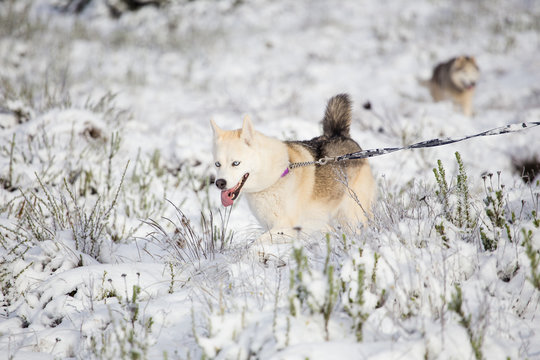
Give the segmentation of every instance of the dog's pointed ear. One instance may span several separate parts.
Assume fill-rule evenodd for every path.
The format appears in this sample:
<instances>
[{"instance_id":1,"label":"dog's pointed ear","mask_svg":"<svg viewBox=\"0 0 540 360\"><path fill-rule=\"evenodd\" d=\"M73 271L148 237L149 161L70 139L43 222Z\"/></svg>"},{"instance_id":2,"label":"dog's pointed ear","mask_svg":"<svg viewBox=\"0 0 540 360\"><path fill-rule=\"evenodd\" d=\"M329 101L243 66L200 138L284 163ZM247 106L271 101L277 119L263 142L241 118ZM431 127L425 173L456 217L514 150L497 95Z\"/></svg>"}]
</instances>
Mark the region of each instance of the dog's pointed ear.
<instances>
[{"instance_id":1,"label":"dog's pointed ear","mask_svg":"<svg viewBox=\"0 0 540 360\"><path fill-rule=\"evenodd\" d=\"M251 145L253 141L254 137L254 132L253 125L248 115L247 117L247 114L244 118L242 127L241 132L241 138L245 141L247 145Z\"/></svg>"},{"instance_id":2,"label":"dog's pointed ear","mask_svg":"<svg viewBox=\"0 0 540 360\"><path fill-rule=\"evenodd\" d=\"M220 136L224 131L217 125L213 119L210 120L210 121L213 131L215 138L220 137Z\"/></svg>"}]
</instances>

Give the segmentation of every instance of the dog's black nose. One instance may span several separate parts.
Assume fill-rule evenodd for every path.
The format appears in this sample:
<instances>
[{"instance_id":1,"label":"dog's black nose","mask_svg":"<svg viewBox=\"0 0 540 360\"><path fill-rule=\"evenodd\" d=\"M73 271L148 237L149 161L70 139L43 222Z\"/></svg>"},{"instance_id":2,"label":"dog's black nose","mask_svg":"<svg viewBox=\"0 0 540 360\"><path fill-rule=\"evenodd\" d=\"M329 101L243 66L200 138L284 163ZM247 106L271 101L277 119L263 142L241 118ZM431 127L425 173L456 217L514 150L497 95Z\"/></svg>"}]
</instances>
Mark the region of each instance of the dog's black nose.
<instances>
[{"instance_id":1,"label":"dog's black nose","mask_svg":"<svg viewBox=\"0 0 540 360\"><path fill-rule=\"evenodd\" d=\"M222 179L217 179L215 183L218 188L222 190L226 188L226 180Z\"/></svg>"}]
</instances>

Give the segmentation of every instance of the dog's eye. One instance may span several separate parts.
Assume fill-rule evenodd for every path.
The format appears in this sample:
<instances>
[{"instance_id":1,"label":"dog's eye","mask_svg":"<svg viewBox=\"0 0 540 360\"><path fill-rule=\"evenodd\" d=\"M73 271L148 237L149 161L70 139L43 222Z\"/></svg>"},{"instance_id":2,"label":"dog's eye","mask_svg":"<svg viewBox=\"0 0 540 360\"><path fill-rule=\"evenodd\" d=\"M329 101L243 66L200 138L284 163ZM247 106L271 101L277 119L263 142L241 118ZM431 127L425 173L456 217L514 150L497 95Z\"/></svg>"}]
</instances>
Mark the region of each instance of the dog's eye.
<instances>
[{"instance_id":1,"label":"dog's eye","mask_svg":"<svg viewBox=\"0 0 540 360\"><path fill-rule=\"evenodd\" d=\"M239 161L234 161L233 163L232 161L232 166L235 167L241 164L240 163Z\"/></svg>"},{"instance_id":2,"label":"dog's eye","mask_svg":"<svg viewBox=\"0 0 540 360\"><path fill-rule=\"evenodd\" d=\"M217 167L221 167L221 163L218 161L219 162L215 162L215 166Z\"/></svg>"}]
</instances>

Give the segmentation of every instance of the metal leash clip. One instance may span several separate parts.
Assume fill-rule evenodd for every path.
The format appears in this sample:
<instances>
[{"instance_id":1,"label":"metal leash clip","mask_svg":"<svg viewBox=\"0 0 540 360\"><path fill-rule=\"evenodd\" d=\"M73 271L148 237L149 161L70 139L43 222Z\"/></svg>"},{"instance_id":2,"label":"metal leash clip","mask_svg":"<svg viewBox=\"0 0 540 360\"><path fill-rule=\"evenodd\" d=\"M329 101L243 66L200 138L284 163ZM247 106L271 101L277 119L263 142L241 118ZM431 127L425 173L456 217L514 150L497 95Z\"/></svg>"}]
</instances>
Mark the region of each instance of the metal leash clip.
<instances>
[{"instance_id":1,"label":"metal leash clip","mask_svg":"<svg viewBox=\"0 0 540 360\"><path fill-rule=\"evenodd\" d=\"M325 165L330 161L335 161L336 159L336 157L325 157L323 158L322 158L317 161L316 160L316 164L321 165Z\"/></svg>"}]
</instances>

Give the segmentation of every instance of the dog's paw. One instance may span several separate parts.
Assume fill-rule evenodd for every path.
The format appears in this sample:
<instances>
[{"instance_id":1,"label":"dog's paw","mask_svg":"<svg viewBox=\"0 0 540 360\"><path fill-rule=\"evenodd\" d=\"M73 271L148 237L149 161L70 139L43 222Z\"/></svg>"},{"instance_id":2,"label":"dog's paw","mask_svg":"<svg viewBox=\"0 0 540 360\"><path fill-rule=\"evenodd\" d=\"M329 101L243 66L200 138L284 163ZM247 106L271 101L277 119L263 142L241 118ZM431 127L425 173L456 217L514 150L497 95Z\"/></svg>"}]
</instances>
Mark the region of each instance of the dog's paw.
<instances>
[{"instance_id":1,"label":"dog's paw","mask_svg":"<svg viewBox=\"0 0 540 360\"><path fill-rule=\"evenodd\" d=\"M278 268L283 267L287 265L287 263L284 256L279 255L279 252L274 251L271 247L266 246L262 246L256 243L250 248L251 257L255 259L260 263L266 266L272 266ZM277 253L278 255L274 254Z\"/></svg>"},{"instance_id":2,"label":"dog's paw","mask_svg":"<svg viewBox=\"0 0 540 360\"><path fill-rule=\"evenodd\" d=\"M260 262L264 265L268 266L272 266L278 268L286 266L288 264L283 259L273 254L261 252L259 252L259 262Z\"/></svg>"}]
</instances>

